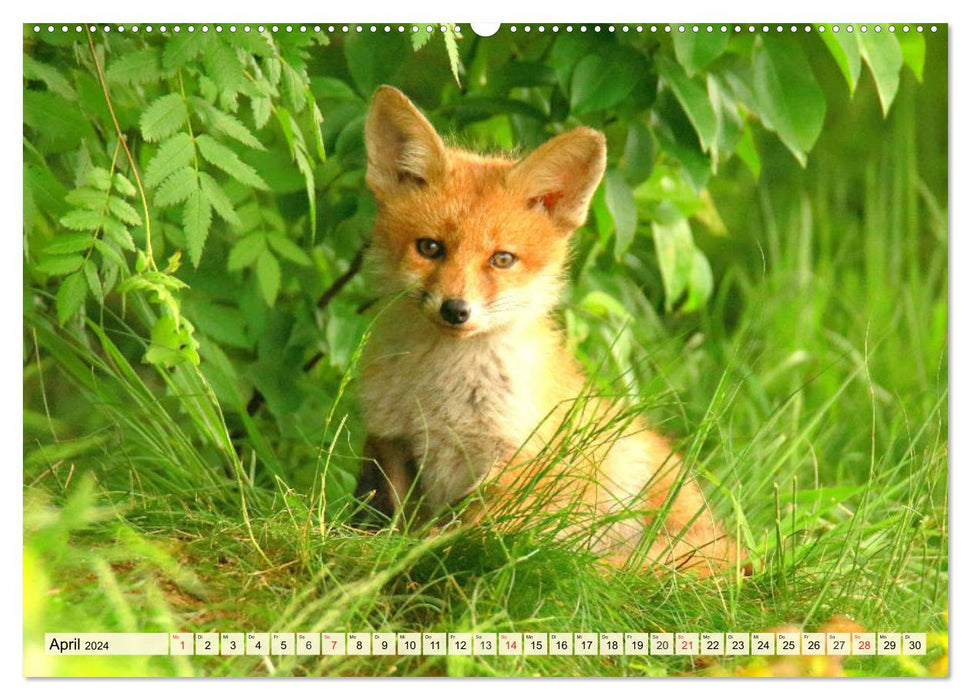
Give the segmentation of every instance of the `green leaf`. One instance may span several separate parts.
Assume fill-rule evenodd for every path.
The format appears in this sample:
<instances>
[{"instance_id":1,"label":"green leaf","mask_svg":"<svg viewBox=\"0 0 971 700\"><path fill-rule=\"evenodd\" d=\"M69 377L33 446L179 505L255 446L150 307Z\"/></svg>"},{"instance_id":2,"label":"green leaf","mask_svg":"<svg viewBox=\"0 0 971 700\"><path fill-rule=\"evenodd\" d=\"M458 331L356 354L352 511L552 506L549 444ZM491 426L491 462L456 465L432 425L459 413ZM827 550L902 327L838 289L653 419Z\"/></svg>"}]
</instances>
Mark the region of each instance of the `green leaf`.
<instances>
[{"instance_id":1,"label":"green leaf","mask_svg":"<svg viewBox=\"0 0 971 700\"><path fill-rule=\"evenodd\" d=\"M83 141L94 136L91 124L74 102L70 102L55 93L30 90L25 90L23 94L23 123L43 136L44 141L43 148L51 152L59 152L76 149Z\"/></svg>"},{"instance_id":2,"label":"green leaf","mask_svg":"<svg viewBox=\"0 0 971 700\"><path fill-rule=\"evenodd\" d=\"M270 245L281 257L301 266L310 266L312 261L309 256L297 245L282 233L272 233L267 237Z\"/></svg>"},{"instance_id":3,"label":"green leaf","mask_svg":"<svg viewBox=\"0 0 971 700\"><path fill-rule=\"evenodd\" d=\"M682 217L674 205L664 202L657 209L658 220L652 223L653 237L665 294L665 307L669 312L688 287L694 264L695 248L688 220Z\"/></svg>"},{"instance_id":4,"label":"green leaf","mask_svg":"<svg viewBox=\"0 0 971 700\"><path fill-rule=\"evenodd\" d=\"M158 98L151 103L142 114L140 120L140 127L143 137L150 142L157 142L170 136L184 126L188 116L185 104L181 95L173 93Z\"/></svg>"},{"instance_id":5,"label":"green leaf","mask_svg":"<svg viewBox=\"0 0 971 700\"><path fill-rule=\"evenodd\" d=\"M379 85L391 82L393 77L405 62L409 52L408 40L397 34L383 36L377 41L367 36L354 34L347 37L344 43L344 54L349 72L360 93L368 97Z\"/></svg>"},{"instance_id":6,"label":"green leaf","mask_svg":"<svg viewBox=\"0 0 971 700\"><path fill-rule=\"evenodd\" d=\"M897 39L899 43L903 59L904 64L910 68L919 81L923 82L923 74L925 62L926 45L924 35L912 32L904 34L902 33L897 35Z\"/></svg>"},{"instance_id":7,"label":"green leaf","mask_svg":"<svg viewBox=\"0 0 971 700\"><path fill-rule=\"evenodd\" d=\"M252 167L242 161L234 151L205 134L197 137L196 142L203 158L212 164L243 184L260 189L268 189L267 185Z\"/></svg>"},{"instance_id":8,"label":"green leaf","mask_svg":"<svg viewBox=\"0 0 971 700\"><path fill-rule=\"evenodd\" d=\"M618 260L622 257L632 243L636 229L637 221L637 212L633 192L622 174L619 170L611 168L607 170L605 181L605 201L608 209L614 221L615 231L615 239L614 254Z\"/></svg>"},{"instance_id":9,"label":"green leaf","mask_svg":"<svg viewBox=\"0 0 971 700\"><path fill-rule=\"evenodd\" d=\"M855 32L862 57L869 67L875 81L884 116L888 113L899 87L900 74L903 64L903 55L896 37L888 32Z\"/></svg>"},{"instance_id":10,"label":"green leaf","mask_svg":"<svg viewBox=\"0 0 971 700\"><path fill-rule=\"evenodd\" d=\"M326 152L324 144L321 126L323 122L323 115L315 99L311 90L307 88L305 93L311 117L311 125L314 144L318 157L322 162L326 160Z\"/></svg>"},{"instance_id":11,"label":"green leaf","mask_svg":"<svg viewBox=\"0 0 971 700\"><path fill-rule=\"evenodd\" d=\"M69 101L77 100L77 94L67 78L66 78L53 66L36 60L27 53L23 53L23 78L30 80L38 80L44 82L49 90Z\"/></svg>"},{"instance_id":12,"label":"green leaf","mask_svg":"<svg viewBox=\"0 0 971 700\"><path fill-rule=\"evenodd\" d=\"M154 198L155 205L161 207L168 206L185 202L192 193L199 188L196 171L192 167L186 166L177 170L168 177L156 191Z\"/></svg>"},{"instance_id":13,"label":"green leaf","mask_svg":"<svg viewBox=\"0 0 971 700\"><path fill-rule=\"evenodd\" d=\"M694 257L688 285L688 295L684 304L679 310L683 312L689 312L698 310L704 307L711 295L714 283L711 267L705 255L696 248L694 252Z\"/></svg>"},{"instance_id":14,"label":"green leaf","mask_svg":"<svg viewBox=\"0 0 971 700\"><path fill-rule=\"evenodd\" d=\"M648 178L653 170L657 150L654 138L646 124L638 120L629 122L625 146L619 166L630 185L636 186Z\"/></svg>"},{"instance_id":15,"label":"green leaf","mask_svg":"<svg viewBox=\"0 0 971 700\"><path fill-rule=\"evenodd\" d=\"M798 160L805 167L807 153L815 143L822 129L826 107L824 94L800 45L790 40L764 35L756 43L753 53L754 86L759 105L759 115L764 125L775 132Z\"/></svg>"},{"instance_id":16,"label":"green leaf","mask_svg":"<svg viewBox=\"0 0 971 700\"><path fill-rule=\"evenodd\" d=\"M429 43L434 35L434 28L429 25L418 25L418 32L412 32L410 37L412 48L415 52L419 50ZM431 27L432 31L429 30Z\"/></svg>"},{"instance_id":17,"label":"green leaf","mask_svg":"<svg viewBox=\"0 0 971 700\"><path fill-rule=\"evenodd\" d=\"M150 160L145 172L145 187L155 187L178 169L191 163L195 153L194 144L189 134L183 132L173 136L161 144L154 157Z\"/></svg>"},{"instance_id":18,"label":"green leaf","mask_svg":"<svg viewBox=\"0 0 971 700\"><path fill-rule=\"evenodd\" d=\"M579 304L580 308L602 318L614 317L626 322L632 321L633 317L621 301L603 290L594 290L585 295Z\"/></svg>"},{"instance_id":19,"label":"green leaf","mask_svg":"<svg viewBox=\"0 0 971 700\"><path fill-rule=\"evenodd\" d=\"M338 78L327 76L313 76L310 81L312 93L316 98L324 100L357 101L360 99L351 87L346 83Z\"/></svg>"},{"instance_id":20,"label":"green leaf","mask_svg":"<svg viewBox=\"0 0 971 700\"><path fill-rule=\"evenodd\" d=\"M234 208L232 203L221 187L212 176L204 172L199 172L200 183L203 191L220 217L228 224L234 228L242 228L242 223Z\"/></svg>"},{"instance_id":21,"label":"green leaf","mask_svg":"<svg viewBox=\"0 0 971 700\"><path fill-rule=\"evenodd\" d=\"M209 335L220 343L236 347L245 348L251 346L245 331L246 324L244 316L238 308L228 305L197 301L192 304L190 315L199 330Z\"/></svg>"},{"instance_id":22,"label":"green leaf","mask_svg":"<svg viewBox=\"0 0 971 700\"><path fill-rule=\"evenodd\" d=\"M88 259L83 266L83 271L87 284L93 295L99 302L103 301L104 293L97 267L92 260Z\"/></svg>"},{"instance_id":23,"label":"green leaf","mask_svg":"<svg viewBox=\"0 0 971 700\"><path fill-rule=\"evenodd\" d=\"M855 91L861 69L861 58L859 46L856 38L853 34L844 32L832 32L832 27L828 27L826 32L821 32L820 36L832 55L848 84L851 96Z\"/></svg>"},{"instance_id":24,"label":"green leaf","mask_svg":"<svg viewBox=\"0 0 971 700\"><path fill-rule=\"evenodd\" d=\"M105 219L104 215L99 212L87 210L72 210L60 218L60 223L66 228L78 231L93 231L99 229L103 224Z\"/></svg>"},{"instance_id":25,"label":"green leaf","mask_svg":"<svg viewBox=\"0 0 971 700\"><path fill-rule=\"evenodd\" d=\"M590 54L595 53L601 48L603 40L589 33L574 33L562 33L557 37L549 54L549 63L556 75L557 81L564 92L568 94L575 68L583 58Z\"/></svg>"},{"instance_id":26,"label":"green leaf","mask_svg":"<svg viewBox=\"0 0 971 700\"><path fill-rule=\"evenodd\" d=\"M180 67L185 65L198 56L202 48L202 44L193 34L181 33L167 38L164 47L162 60L164 67L171 69Z\"/></svg>"},{"instance_id":27,"label":"green leaf","mask_svg":"<svg viewBox=\"0 0 971 700\"><path fill-rule=\"evenodd\" d=\"M84 180L90 186L102 192L106 193L112 189L112 174L105 168L96 167L89 170L85 173Z\"/></svg>"},{"instance_id":28,"label":"green leaf","mask_svg":"<svg viewBox=\"0 0 971 700\"><path fill-rule=\"evenodd\" d=\"M279 264L276 258L268 250L264 250L257 260L256 273L257 278L262 295L268 306L273 306L280 288L281 276L281 272Z\"/></svg>"},{"instance_id":29,"label":"green leaf","mask_svg":"<svg viewBox=\"0 0 971 700\"><path fill-rule=\"evenodd\" d=\"M259 150L265 150L264 146L238 118L214 107L200 98L193 98L193 103L206 118L213 130L223 134L249 147Z\"/></svg>"},{"instance_id":30,"label":"green leaf","mask_svg":"<svg viewBox=\"0 0 971 700\"><path fill-rule=\"evenodd\" d=\"M121 248L130 251L135 251L136 247L129 231L122 223L110 218L105 218L102 222L103 229L108 236L113 241Z\"/></svg>"},{"instance_id":31,"label":"green leaf","mask_svg":"<svg viewBox=\"0 0 971 700\"><path fill-rule=\"evenodd\" d=\"M227 268L230 271L237 271L249 266L255 262L266 249L266 236L262 233L252 233L238 240L231 250L228 257Z\"/></svg>"},{"instance_id":32,"label":"green leaf","mask_svg":"<svg viewBox=\"0 0 971 700\"><path fill-rule=\"evenodd\" d=\"M44 254L56 254L75 253L88 250L93 244L94 238L91 233L62 233L55 236L52 242L43 249Z\"/></svg>"},{"instance_id":33,"label":"green leaf","mask_svg":"<svg viewBox=\"0 0 971 700\"><path fill-rule=\"evenodd\" d=\"M680 66L663 55L657 58L658 71L675 95L696 132L703 150L711 153L718 134L718 120L709 100L707 91L704 85L688 77Z\"/></svg>"},{"instance_id":34,"label":"green leaf","mask_svg":"<svg viewBox=\"0 0 971 700\"><path fill-rule=\"evenodd\" d=\"M304 71L299 71L295 69L285 61L282 65L282 77L281 88L287 105L296 113L301 113L305 106L305 102L303 98L303 92L309 81L306 76Z\"/></svg>"},{"instance_id":35,"label":"green leaf","mask_svg":"<svg viewBox=\"0 0 971 700\"><path fill-rule=\"evenodd\" d=\"M716 115L718 128L716 141L712 151L712 172L717 172L720 161L728 160L734 152L741 135L742 130L746 125L740 112L739 103L731 94L725 83L709 73L707 77L707 86L709 98Z\"/></svg>"},{"instance_id":36,"label":"green leaf","mask_svg":"<svg viewBox=\"0 0 971 700\"><path fill-rule=\"evenodd\" d=\"M202 36L196 36L196 40L203 43L202 59L206 69L206 74L216 85L222 91L233 93L248 90L249 82L246 77L243 64L238 55L237 49L229 45L220 37L213 33Z\"/></svg>"},{"instance_id":37,"label":"green leaf","mask_svg":"<svg viewBox=\"0 0 971 700\"><path fill-rule=\"evenodd\" d=\"M723 53L728 45L730 34L726 32L714 31L710 33L702 31L696 32L674 32L672 36L676 58L689 76L693 76L702 70Z\"/></svg>"},{"instance_id":38,"label":"green leaf","mask_svg":"<svg viewBox=\"0 0 971 700\"><path fill-rule=\"evenodd\" d=\"M56 304L58 319L62 325L80 310L87 295L88 287L83 273L75 272L64 279L59 288L56 295Z\"/></svg>"},{"instance_id":39,"label":"green leaf","mask_svg":"<svg viewBox=\"0 0 971 700\"><path fill-rule=\"evenodd\" d=\"M117 218L123 222L133 226L138 226L142 224L141 218L137 211L127 202L117 197L111 196L108 199L108 208Z\"/></svg>"},{"instance_id":40,"label":"green leaf","mask_svg":"<svg viewBox=\"0 0 971 700\"><path fill-rule=\"evenodd\" d=\"M160 48L152 46L142 46L135 50L131 50L124 52L117 58L109 62L104 78L110 83L133 85L154 82L165 76L169 72L163 69Z\"/></svg>"},{"instance_id":41,"label":"green leaf","mask_svg":"<svg viewBox=\"0 0 971 700\"><path fill-rule=\"evenodd\" d=\"M257 129L262 129L269 120L272 112L272 100L268 98L253 98L251 101L251 107L253 114L253 120Z\"/></svg>"},{"instance_id":42,"label":"green leaf","mask_svg":"<svg viewBox=\"0 0 971 700\"><path fill-rule=\"evenodd\" d=\"M735 153L751 172L757 181L760 176L761 168L761 160L757 149L755 145L753 133L750 125L746 123L739 140L736 146Z\"/></svg>"},{"instance_id":43,"label":"green leaf","mask_svg":"<svg viewBox=\"0 0 971 700\"><path fill-rule=\"evenodd\" d=\"M454 29L454 24L446 24L446 31L444 34L444 40L451 70L457 85L461 87L460 73L461 67L461 63L457 43L457 35Z\"/></svg>"},{"instance_id":44,"label":"green leaf","mask_svg":"<svg viewBox=\"0 0 971 700\"><path fill-rule=\"evenodd\" d=\"M549 66L543 63L517 60L496 67L488 77L488 83L495 95L507 96L512 89L518 87L544 87L557 84L556 72Z\"/></svg>"},{"instance_id":45,"label":"green leaf","mask_svg":"<svg viewBox=\"0 0 971 700\"><path fill-rule=\"evenodd\" d=\"M198 267L212 221L212 212L210 202L201 189L196 189L187 199L183 214L183 221L186 244L190 259L195 267Z\"/></svg>"},{"instance_id":46,"label":"green leaf","mask_svg":"<svg viewBox=\"0 0 971 700\"><path fill-rule=\"evenodd\" d=\"M119 267L124 269L126 264L125 259L115 242L97 238L94 242L94 246L101 254L104 260L110 261Z\"/></svg>"},{"instance_id":47,"label":"green leaf","mask_svg":"<svg viewBox=\"0 0 971 700\"><path fill-rule=\"evenodd\" d=\"M154 365L171 368L186 362L197 364L199 360L197 350L198 344L191 336L190 327L184 319L181 328L173 316L160 316L151 330L151 343L145 355L145 361Z\"/></svg>"},{"instance_id":48,"label":"green leaf","mask_svg":"<svg viewBox=\"0 0 971 700\"><path fill-rule=\"evenodd\" d=\"M585 56L576 66L572 74L570 94L572 109L577 115L610 108L624 101L630 94L637 83L642 61L635 60L640 54L633 50L626 52L615 50L606 55L595 53Z\"/></svg>"},{"instance_id":49,"label":"green leaf","mask_svg":"<svg viewBox=\"0 0 971 700\"><path fill-rule=\"evenodd\" d=\"M65 201L71 205L91 211L101 212L107 204L107 196L105 191L85 187L81 187L71 191L65 197Z\"/></svg>"},{"instance_id":50,"label":"green leaf","mask_svg":"<svg viewBox=\"0 0 971 700\"><path fill-rule=\"evenodd\" d=\"M135 187L124 175L119 172L115 172L113 179L114 189L126 197L134 197L137 195L137 191Z\"/></svg>"},{"instance_id":51,"label":"green leaf","mask_svg":"<svg viewBox=\"0 0 971 700\"><path fill-rule=\"evenodd\" d=\"M84 256L73 254L71 255L52 255L41 258L38 263L34 266L37 271L52 275L64 275L78 270L84 262Z\"/></svg>"}]
</instances>

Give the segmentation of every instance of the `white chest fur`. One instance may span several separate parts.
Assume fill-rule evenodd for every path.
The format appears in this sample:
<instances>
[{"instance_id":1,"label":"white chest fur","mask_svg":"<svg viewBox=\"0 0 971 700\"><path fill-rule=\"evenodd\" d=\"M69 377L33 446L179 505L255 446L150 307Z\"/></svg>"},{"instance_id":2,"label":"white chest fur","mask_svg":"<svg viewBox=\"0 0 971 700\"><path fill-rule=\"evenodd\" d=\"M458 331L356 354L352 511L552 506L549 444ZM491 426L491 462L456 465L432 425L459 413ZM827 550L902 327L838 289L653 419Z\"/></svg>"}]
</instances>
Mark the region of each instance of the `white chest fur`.
<instances>
[{"instance_id":1,"label":"white chest fur","mask_svg":"<svg viewBox=\"0 0 971 700\"><path fill-rule=\"evenodd\" d=\"M512 331L462 338L445 336L422 319L402 320L385 313L376 324L362 362L362 398L369 434L381 438L406 438L411 444L421 480L422 492L431 507L452 503L463 496L499 461L508 459L527 438L543 416L543 407L538 404L533 378L543 360L535 348Z\"/></svg>"}]
</instances>

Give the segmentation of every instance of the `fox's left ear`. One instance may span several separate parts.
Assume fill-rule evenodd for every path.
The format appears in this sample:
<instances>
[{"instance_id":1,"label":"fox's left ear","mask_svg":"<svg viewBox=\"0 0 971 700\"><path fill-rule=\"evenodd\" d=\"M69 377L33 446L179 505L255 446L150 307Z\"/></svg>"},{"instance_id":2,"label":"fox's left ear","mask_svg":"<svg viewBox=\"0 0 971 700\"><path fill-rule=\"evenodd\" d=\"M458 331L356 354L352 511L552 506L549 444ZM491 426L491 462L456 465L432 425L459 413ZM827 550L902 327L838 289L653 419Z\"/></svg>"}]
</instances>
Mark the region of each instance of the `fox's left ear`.
<instances>
[{"instance_id":1,"label":"fox's left ear","mask_svg":"<svg viewBox=\"0 0 971 700\"><path fill-rule=\"evenodd\" d=\"M390 86L381 86L374 92L365 123L365 143L368 161L366 179L368 186L376 196L391 195L404 188L419 186L443 177L446 167L446 151L443 141L430 123L402 92Z\"/></svg>"},{"instance_id":2,"label":"fox's left ear","mask_svg":"<svg viewBox=\"0 0 971 700\"><path fill-rule=\"evenodd\" d=\"M591 198L604 173L606 164L606 140L601 132L585 127L577 127L548 141L514 166L507 176L507 186L521 192L528 206L540 208L548 214L559 228L570 232L585 223Z\"/></svg>"}]
</instances>

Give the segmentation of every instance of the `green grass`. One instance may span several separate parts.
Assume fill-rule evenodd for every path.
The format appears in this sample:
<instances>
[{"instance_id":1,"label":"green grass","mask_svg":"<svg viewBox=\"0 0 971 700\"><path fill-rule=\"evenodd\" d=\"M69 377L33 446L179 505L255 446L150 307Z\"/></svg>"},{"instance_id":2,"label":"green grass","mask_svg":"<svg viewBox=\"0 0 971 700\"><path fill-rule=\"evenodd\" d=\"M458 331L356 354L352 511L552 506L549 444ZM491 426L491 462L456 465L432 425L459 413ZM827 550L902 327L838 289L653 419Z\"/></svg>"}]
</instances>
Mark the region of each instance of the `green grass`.
<instances>
[{"instance_id":1,"label":"green grass","mask_svg":"<svg viewBox=\"0 0 971 700\"><path fill-rule=\"evenodd\" d=\"M779 183L767 176L758 187L728 176L714 194L734 238L708 240L719 285L708 309L692 317L658 320L652 294L627 279L611 283L636 321L569 308L571 337L602 392L623 392L671 438L702 478L714 507L753 555L754 576L701 581L678 574L650 577L632 568L614 570L551 534L559 521L538 514L529 530L505 528L502 518L477 528L453 522L367 532L350 526L350 498L362 436L353 383L320 370L316 434L291 426L305 452L273 437L287 430L260 416L244 421L232 407L221 408L204 375L185 368L163 376L127 358L141 356L139 335L109 309L86 329L62 329L25 303L24 428L25 576L25 672L35 675L658 675L774 672L765 662L744 658L707 668L686 657L412 658L47 658L40 647L44 631L759 631L790 623L812 631L841 614L872 631L947 631L947 206L921 178L913 91L904 86L881 146L855 163L824 141L808 170ZM947 634L934 636L930 656L921 659L853 658L844 665L850 675L941 674ZM578 278L572 300L597 287L597 268ZM586 426L571 423L565 440L601 439ZM127 314L143 321L148 311L135 307Z\"/></svg>"}]
</instances>

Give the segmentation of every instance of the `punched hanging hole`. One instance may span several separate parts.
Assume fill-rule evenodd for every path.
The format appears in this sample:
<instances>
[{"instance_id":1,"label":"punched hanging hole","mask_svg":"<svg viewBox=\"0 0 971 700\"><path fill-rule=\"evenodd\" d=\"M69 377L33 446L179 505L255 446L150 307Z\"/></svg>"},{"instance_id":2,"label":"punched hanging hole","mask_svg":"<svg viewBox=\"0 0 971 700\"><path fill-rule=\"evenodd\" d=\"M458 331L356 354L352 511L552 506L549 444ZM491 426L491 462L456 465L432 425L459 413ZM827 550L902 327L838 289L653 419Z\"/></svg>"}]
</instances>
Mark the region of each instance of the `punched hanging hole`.
<instances>
[{"instance_id":1,"label":"punched hanging hole","mask_svg":"<svg viewBox=\"0 0 971 700\"><path fill-rule=\"evenodd\" d=\"M480 37L488 37L497 33L501 27L501 23L492 23L473 22L470 25L473 32Z\"/></svg>"}]
</instances>

